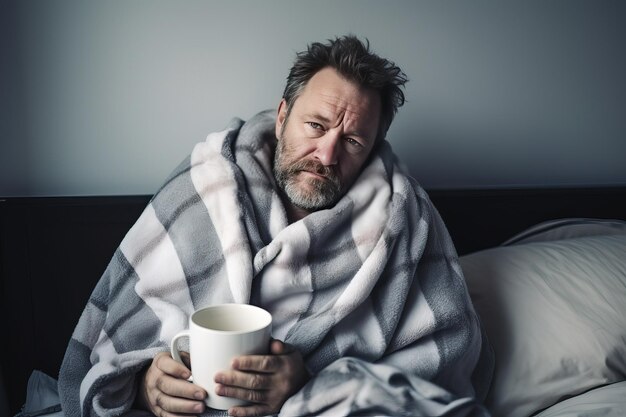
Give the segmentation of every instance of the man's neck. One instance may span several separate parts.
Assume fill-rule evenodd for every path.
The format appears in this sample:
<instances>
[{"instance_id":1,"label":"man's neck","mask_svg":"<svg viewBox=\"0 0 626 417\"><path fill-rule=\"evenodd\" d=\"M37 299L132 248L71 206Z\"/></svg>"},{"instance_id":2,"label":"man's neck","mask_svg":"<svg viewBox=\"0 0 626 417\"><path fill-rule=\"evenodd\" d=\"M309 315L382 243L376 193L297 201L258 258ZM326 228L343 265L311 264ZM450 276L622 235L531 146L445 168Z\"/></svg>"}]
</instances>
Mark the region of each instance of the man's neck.
<instances>
[{"instance_id":1,"label":"man's neck","mask_svg":"<svg viewBox=\"0 0 626 417\"><path fill-rule=\"evenodd\" d=\"M296 206L280 191L280 196L283 203L285 207L288 221L289 225L300 220L309 214L310 212L302 208Z\"/></svg>"}]
</instances>

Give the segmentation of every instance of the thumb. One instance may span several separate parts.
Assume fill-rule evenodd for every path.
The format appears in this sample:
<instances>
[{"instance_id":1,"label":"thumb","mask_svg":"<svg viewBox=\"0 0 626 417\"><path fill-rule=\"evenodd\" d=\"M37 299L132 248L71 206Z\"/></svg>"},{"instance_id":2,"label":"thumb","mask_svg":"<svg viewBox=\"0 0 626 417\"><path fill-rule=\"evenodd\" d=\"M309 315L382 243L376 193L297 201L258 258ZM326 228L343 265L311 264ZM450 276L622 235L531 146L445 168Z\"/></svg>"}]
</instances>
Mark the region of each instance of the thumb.
<instances>
[{"instance_id":1,"label":"thumb","mask_svg":"<svg viewBox=\"0 0 626 417\"><path fill-rule=\"evenodd\" d=\"M272 339L270 346L270 350L271 354L278 355L286 353L286 344L279 340L275 339L273 341Z\"/></svg>"}]
</instances>

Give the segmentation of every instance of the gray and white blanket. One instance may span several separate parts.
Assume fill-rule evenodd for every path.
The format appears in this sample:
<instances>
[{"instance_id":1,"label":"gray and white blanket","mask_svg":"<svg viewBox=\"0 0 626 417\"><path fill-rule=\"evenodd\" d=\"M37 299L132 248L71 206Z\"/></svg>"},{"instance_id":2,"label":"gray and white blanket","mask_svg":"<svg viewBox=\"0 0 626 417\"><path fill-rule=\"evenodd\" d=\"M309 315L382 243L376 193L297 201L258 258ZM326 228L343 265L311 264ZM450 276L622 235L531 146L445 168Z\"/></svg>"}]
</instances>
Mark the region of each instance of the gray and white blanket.
<instances>
[{"instance_id":1,"label":"gray and white blanket","mask_svg":"<svg viewBox=\"0 0 626 417\"><path fill-rule=\"evenodd\" d=\"M249 303L262 306L273 314L273 337L296 346L304 356L307 367L316 377L282 407L284 415L329 414L483 415L484 410L472 399L486 389L490 366L477 367L479 377L472 380L481 349L481 327L470 301L452 242L436 210L418 184L399 170L388 143L382 144L348 193L333 208L315 212L290 225L272 176L272 161L275 144L273 113L264 111L245 123L236 118L225 131L210 134L170 176L121 243L88 302L71 339L60 372L59 389L66 416L113 416L129 412L136 394L137 374L157 352L167 350L172 337L187 326L189 314L200 307L224 302Z\"/></svg>"}]
</instances>

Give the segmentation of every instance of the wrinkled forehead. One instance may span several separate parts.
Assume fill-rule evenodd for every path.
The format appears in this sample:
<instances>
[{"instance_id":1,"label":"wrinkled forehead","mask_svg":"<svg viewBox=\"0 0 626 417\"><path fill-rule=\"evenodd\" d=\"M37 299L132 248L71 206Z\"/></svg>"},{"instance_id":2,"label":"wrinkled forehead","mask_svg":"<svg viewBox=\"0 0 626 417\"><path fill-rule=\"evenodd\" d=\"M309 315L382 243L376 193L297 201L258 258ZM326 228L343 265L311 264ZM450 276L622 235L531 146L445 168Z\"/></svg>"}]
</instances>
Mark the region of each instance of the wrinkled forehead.
<instances>
[{"instance_id":1,"label":"wrinkled forehead","mask_svg":"<svg viewBox=\"0 0 626 417\"><path fill-rule=\"evenodd\" d=\"M313 76L300 95L295 104L302 111L307 113L316 112L321 116L335 123L341 122L353 129L377 132L381 105L380 94L375 90L367 88L345 78L332 69L323 69Z\"/></svg>"}]
</instances>

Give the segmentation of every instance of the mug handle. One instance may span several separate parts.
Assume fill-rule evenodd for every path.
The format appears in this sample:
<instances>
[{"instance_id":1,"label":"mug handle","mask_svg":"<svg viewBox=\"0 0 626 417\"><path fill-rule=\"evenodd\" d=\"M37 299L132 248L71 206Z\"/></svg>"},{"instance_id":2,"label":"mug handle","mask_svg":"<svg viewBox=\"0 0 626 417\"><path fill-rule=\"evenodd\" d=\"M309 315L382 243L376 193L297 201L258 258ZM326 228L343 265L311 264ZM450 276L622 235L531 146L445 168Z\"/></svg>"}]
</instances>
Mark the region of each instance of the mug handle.
<instances>
[{"instance_id":1,"label":"mug handle","mask_svg":"<svg viewBox=\"0 0 626 417\"><path fill-rule=\"evenodd\" d=\"M178 348L178 340L184 337L190 338L190 330L183 330L174 336L171 342L171 354L173 359L186 366L183 361L180 355L180 352ZM193 382L193 376L188 377L188 381Z\"/></svg>"}]
</instances>

